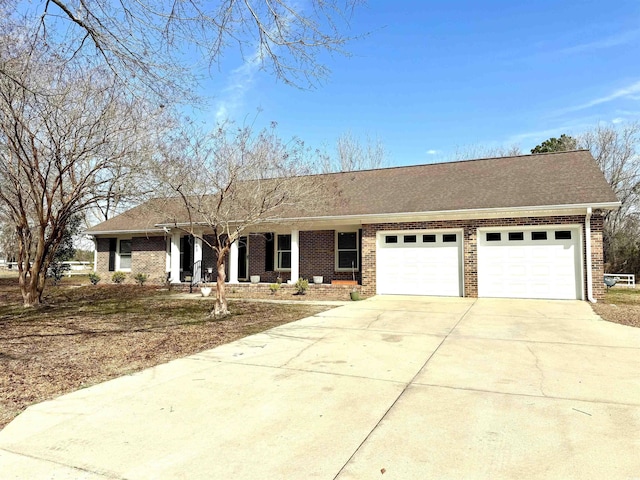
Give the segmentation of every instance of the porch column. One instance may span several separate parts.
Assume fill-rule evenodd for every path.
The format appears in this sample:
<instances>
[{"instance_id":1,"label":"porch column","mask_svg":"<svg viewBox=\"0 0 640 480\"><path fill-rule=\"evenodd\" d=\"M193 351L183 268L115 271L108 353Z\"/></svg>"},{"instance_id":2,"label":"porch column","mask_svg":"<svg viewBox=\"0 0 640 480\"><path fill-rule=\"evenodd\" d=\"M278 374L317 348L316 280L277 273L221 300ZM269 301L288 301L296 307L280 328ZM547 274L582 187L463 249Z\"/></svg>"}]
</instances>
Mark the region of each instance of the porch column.
<instances>
[{"instance_id":1,"label":"porch column","mask_svg":"<svg viewBox=\"0 0 640 480\"><path fill-rule=\"evenodd\" d=\"M202 243L202 239L198 237L194 237L195 240L194 245L193 262L194 266L194 270L192 273L195 280L199 283L202 279L202 262L203 254Z\"/></svg>"},{"instance_id":2,"label":"porch column","mask_svg":"<svg viewBox=\"0 0 640 480\"><path fill-rule=\"evenodd\" d=\"M299 230L292 230L291 233L291 280L294 284L299 278Z\"/></svg>"},{"instance_id":3,"label":"porch column","mask_svg":"<svg viewBox=\"0 0 640 480\"><path fill-rule=\"evenodd\" d=\"M180 283L180 238L181 236L179 231L174 231L171 236L170 255L170 282L174 284Z\"/></svg>"},{"instance_id":4,"label":"porch column","mask_svg":"<svg viewBox=\"0 0 640 480\"><path fill-rule=\"evenodd\" d=\"M98 242L96 237L92 237L93 242L94 246L93 265L93 272L97 272L98 254Z\"/></svg>"},{"instance_id":5,"label":"porch column","mask_svg":"<svg viewBox=\"0 0 640 480\"><path fill-rule=\"evenodd\" d=\"M238 257L239 259L238 250L238 239L230 245L229 266L229 284L235 284L239 283L238 276Z\"/></svg>"}]
</instances>

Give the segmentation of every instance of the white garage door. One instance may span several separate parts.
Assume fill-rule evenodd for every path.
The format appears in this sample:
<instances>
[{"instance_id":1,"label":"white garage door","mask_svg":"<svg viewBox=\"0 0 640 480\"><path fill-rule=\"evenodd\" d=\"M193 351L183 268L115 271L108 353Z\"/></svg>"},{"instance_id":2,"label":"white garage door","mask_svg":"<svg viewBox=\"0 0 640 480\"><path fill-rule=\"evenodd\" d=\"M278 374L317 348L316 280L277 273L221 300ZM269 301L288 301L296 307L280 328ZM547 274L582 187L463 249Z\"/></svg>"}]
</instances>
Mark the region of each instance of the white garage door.
<instances>
[{"instance_id":1,"label":"white garage door","mask_svg":"<svg viewBox=\"0 0 640 480\"><path fill-rule=\"evenodd\" d=\"M461 267L461 254L462 236L460 231L436 231L422 232L411 231L396 233L379 233L377 239L377 294L431 295L436 296L462 296Z\"/></svg>"},{"instance_id":2,"label":"white garage door","mask_svg":"<svg viewBox=\"0 0 640 480\"><path fill-rule=\"evenodd\" d=\"M532 229L478 229L478 297L489 297L559 299L582 299L580 228L562 227Z\"/></svg>"}]
</instances>

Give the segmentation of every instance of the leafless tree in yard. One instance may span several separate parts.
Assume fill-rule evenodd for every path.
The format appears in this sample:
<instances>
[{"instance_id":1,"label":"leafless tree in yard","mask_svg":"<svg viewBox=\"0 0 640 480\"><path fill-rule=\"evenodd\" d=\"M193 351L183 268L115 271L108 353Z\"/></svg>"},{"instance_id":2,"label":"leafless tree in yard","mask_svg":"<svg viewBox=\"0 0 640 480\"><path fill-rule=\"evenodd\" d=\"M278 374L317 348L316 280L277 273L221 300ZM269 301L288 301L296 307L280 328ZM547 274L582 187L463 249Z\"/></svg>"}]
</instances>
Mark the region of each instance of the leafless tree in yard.
<instances>
[{"instance_id":1,"label":"leafless tree in yard","mask_svg":"<svg viewBox=\"0 0 640 480\"><path fill-rule=\"evenodd\" d=\"M229 314L225 289L225 261L232 244L249 229L264 223L277 223L282 214L294 210L298 212L313 208L314 198L321 198L318 177L308 175L314 168L313 161L303 143L296 139L286 142L278 137L275 125L255 134L250 127L236 127L226 122L210 132L202 132L195 129L185 129L165 143L158 166L158 174L173 194L177 196L189 219L186 223L177 219L171 225L192 235L214 250L217 258L216 301L212 315L223 316Z\"/></svg>"},{"instance_id":2,"label":"leafless tree in yard","mask_svg":"<svg viewBox=\"0 0 640 480\"><path fill-rule=\"evenodd\" d=\"M639 274L640 262L637 257L640 252L640 242L638 238L640 218L640 123L631 123L615 126L601 124L577 137L578 147L590 150L621 203L620 209L605 213L605 258L613 269L632 269Z\"/></svg>"},{"instance_id":3,"label":"leafless tree in yard","mask_svg":"<svg viewBox=\"0 0 640 480\"><path fill-rule=\"evenodd\" d=\"M347 131L339 136L336 142L334 151L331 153L331 148L325 148L319 152L319 164L317 170L324 173L337 172L345 172L380 168L388 165L389 155L383 142L380 138L373 138L368 135L362 140L357 137L351 131Z\"/></svg>"},{"instance_id":4,"label":"leafless tree in yard","mask_svg":"<svg viewBox=\"0 0 640 480\"><path fill-rule=\"evenodd\" d=\"M20 285L25 307L41 304L47 270L63 237L69 220L112 196L113 173L122 165L136 165L141 155L138 149L147 121L153 114L144 103L130 96L123 95L111 72L89 66L79 69L60 62L57 55L48 53L46 46L35 50L20 38L0 34L0 58L3 71L10 71L10 75L0 76L0 204L1 213L11 222L18 240L17 259Z\"/></svg>"}]
</instances>

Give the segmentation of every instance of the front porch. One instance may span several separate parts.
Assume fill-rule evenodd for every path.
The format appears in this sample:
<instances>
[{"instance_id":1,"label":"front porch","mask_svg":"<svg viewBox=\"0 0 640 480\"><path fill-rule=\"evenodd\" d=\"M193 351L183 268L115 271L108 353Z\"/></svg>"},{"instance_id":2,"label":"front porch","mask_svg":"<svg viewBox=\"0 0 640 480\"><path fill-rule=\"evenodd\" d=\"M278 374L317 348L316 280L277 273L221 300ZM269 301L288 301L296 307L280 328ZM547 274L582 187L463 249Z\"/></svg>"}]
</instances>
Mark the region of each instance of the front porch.
<instances>
[{"instance_id":1,"label":"front porch","mask_svg":"<svg viewBox=\"0 0 640 480\"><path fill-rule=\"evenodd\" d=\"M232 244L225 262L226 283L233 286L251 285L257 288L268 288L269 284L280 283L284 286L288 283L294 283L299 278L307 279L311 285L314 277L321 277L323 284L331 287L332 282L345 282L361 284L360 260L362 255L360 230L355 227L349 231L323 230L291 230L287 232L251 232ZM217 277L215 252L207 245L208 235L191 236L175 231L170 237L167 252L167 269L169 282L175 285L185 283L193 285L215 282ZM251 283L252 279L258 282L258 287Z\"/></svg>"}]
</instances>

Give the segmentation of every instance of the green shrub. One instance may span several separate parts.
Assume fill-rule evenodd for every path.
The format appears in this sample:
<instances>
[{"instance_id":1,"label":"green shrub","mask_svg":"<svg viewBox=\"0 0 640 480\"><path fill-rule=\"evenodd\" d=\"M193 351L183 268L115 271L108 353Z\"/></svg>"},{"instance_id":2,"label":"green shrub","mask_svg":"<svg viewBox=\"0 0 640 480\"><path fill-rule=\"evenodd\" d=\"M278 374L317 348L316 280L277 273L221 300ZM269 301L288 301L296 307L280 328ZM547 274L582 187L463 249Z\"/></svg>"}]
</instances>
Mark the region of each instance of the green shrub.
<instances>
[{"instance_id":1,"label":"green shrub","mask_svg":"<svg viewBox=\"0 0 640 480\"><path fill-rule=\"evenodd\" d=\"M280 289L280 285L279 283L269 284L269 288L272 294L275 295L278 291Z\"/></svg>"},{"instance_id":2,"label":"green shrub","mask_svg":"<svg viewBox=\"0 0 640 480\"><path fill-rule=\"evenodd\" d=\"M142 287L147 280L148 278L148 275L143 273L138 273L134 276L134 280Z\"/></svg>"},{"instance_id":3,"label":"green shrub","mask_svg":"<svg viewBox=\"0 0 640 480\"><path fill-rule=\"evenodd\" d=\"M126 274L125 273L120 271L116 271L112 276L112 282L118 284L120 284L124 282L126 278Z\"/></svg>"},{"instance_id":4,"label":"green shrub","mask_svg":"<svg viewBox=\"0 0 640 480\"><path fill-rule=\"evenodd\" d=\"M97 285L101 279L101 277L95 272L90 272L88 276L90 281L92 285Z\"/></svg>"},{"instance_id":5,"label":"green shrub","mask_svg":"<svg viewBox=\"0 0 640 480\"><path fill-rule=\"evenodd\" d=\"M299 278L296 283L295 285L296 291L298 295L304 295L309 286L309 284L308 280L301 278Z\"/></svg>"}]
</instances>

